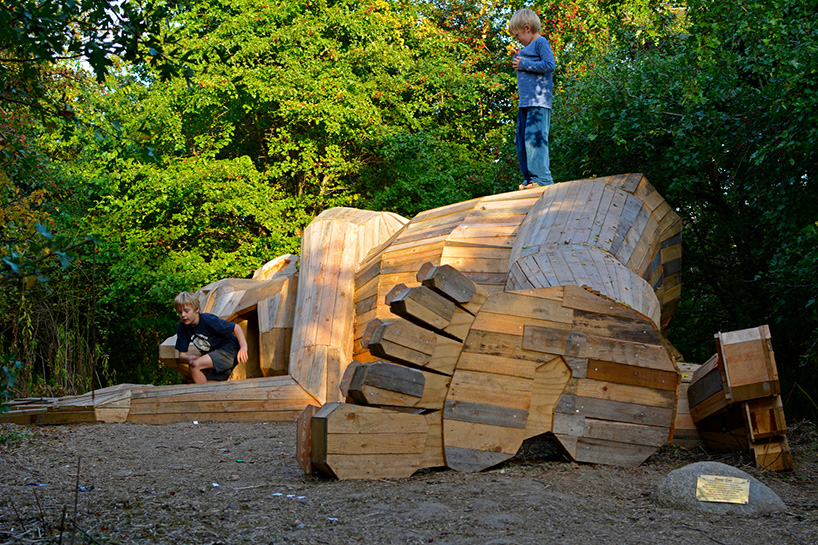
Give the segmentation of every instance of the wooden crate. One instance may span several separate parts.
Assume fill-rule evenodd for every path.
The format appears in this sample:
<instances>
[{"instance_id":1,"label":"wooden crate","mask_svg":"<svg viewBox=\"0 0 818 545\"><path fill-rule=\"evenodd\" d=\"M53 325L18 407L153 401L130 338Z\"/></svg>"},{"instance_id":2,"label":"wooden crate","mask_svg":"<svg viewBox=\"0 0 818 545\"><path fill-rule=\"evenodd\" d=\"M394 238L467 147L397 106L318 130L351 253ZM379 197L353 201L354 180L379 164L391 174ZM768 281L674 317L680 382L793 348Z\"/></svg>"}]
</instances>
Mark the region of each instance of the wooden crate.
<instances>
[{"instance_id":1,"label":"wooden crate","mask_svg":"<svg viewBox=\"0 0 818 545\"><path fill-rule=\"evenodd\" d=\"M785 436L787 429L769 329L767 325L715 335L717 353L695 371L687 392L691 416L707 446L719 450L752 450L757 467L779 471L792 469L792 456Z\"/></svg>"},{"instance_id":2,"label":"wooden crate","mask_svg":"<svg viewBox=\"0 0 818 545\"><path fill-rule=\"evenodd\" d=\"M731 403L779 395L780 391L778 375L772 348L770 331L767 324L759 327L736 331L716 334L715 339L722 373L726 399Z\"/></svg>"}]
</instances>

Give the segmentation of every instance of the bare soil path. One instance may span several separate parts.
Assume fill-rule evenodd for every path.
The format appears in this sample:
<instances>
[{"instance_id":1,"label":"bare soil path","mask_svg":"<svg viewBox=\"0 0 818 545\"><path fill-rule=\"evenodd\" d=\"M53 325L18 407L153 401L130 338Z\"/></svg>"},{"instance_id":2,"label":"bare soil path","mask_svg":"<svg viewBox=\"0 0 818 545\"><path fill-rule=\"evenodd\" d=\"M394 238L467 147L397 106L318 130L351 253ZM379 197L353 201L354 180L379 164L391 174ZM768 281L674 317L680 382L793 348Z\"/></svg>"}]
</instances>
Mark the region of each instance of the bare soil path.
<instances>
[{"instance_id":1,"label":"bare soil path","mask_svg":"<svg viewBox=\"0 0 818 545\"><path fill-rule=\"evenodd\" d=\"M236 544L240 543L331 544L527 544L531 543L590 544L818 544L818 440L813 424L799 424L789 437L795 453L796 471L783 475L757 471L739 454L726 457L668 447L638 468L578 465L562 460L551 441L539 438L526 444L518 456L499 467L473 475L448 470L424 471L404 480L342 481L304 474L295 459L295 424L285 423L188 423L159 426L124 424L77 425L34 429L7 424L0 430L0 544L65 543L94 543ZM701 460L717 460L737 466L771 487L789 507L787 513L755 518L710 516L655 507L649 495L663 476L677 467ZM59 535L64 509L66 531ZM71 531L76 500L76 530Z\"/></svg>"}]
</instances>

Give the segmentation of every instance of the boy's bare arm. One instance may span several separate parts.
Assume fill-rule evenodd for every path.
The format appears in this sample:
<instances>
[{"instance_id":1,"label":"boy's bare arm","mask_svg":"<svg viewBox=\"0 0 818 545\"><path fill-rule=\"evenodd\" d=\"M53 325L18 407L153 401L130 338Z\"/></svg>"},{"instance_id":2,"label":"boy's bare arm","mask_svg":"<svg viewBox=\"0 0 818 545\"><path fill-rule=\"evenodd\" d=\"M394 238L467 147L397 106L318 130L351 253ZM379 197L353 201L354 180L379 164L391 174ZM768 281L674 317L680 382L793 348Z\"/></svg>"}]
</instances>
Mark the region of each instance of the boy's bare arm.
<instances>
[{"instance_id":1,"label":"boy's bare arm","mask_svg":"<svg viewBox=\"0 0 818 545\"><path fill-rule=\"evenodd\" d=\"M240 349L239 350L237 357L239 363L245 363L248 359L248 354L247 343L243 331L237 323L234 328L234 334L238 340Z\"/></svg>"},{"instance_id":2,"label":"boy's bare arm","mask_svg":"<svg viewBox=\"0 0 818 545\"><path fill-rule=\"evenodd\" d=\"M179 358L182 362L190 364L198 358L196 355L187 353L188 352L181 352Z\"/></svg>"}]
</instances>

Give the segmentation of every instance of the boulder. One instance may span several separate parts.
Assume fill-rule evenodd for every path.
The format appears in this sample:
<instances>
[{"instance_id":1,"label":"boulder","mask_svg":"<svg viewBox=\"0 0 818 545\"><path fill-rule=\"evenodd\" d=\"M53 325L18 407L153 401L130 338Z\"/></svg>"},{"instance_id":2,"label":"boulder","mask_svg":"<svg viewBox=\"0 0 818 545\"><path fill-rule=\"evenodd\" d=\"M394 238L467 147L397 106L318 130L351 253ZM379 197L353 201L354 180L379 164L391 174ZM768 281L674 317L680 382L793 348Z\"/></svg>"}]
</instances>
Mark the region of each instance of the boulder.
<instances>
[{"instance_id":1,"label":"boulder","mask_svg":"<svg viewBox=\"0 0 818 545\"><path fill-rule=\"evenodd\" d=\"M698 462L673 471L666 476L657 486L652 495L653 500L658 506L716 514L727 514L753 516L780 512L786 510L786 505L771 489L745 472L729 465L716 462ZM749 479L749 502L745 504L699 501L696 495L698 477L702 475L711 475Z\"/></svg>"}]
</instances>

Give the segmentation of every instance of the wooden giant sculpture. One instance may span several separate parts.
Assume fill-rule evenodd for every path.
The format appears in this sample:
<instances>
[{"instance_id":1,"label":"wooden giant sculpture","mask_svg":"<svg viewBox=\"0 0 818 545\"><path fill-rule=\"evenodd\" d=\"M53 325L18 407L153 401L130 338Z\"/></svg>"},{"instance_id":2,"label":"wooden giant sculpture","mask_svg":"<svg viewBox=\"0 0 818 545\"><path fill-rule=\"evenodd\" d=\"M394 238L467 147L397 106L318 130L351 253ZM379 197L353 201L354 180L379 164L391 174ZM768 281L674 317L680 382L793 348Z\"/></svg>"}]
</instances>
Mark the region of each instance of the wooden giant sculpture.
<instances>
[{"instance_id":1,"label":"wooden giant sculpture","mask_svg":"<svg viewBox=\"0 0 818 545\"><path fill-rule=\"evenodd\" d=\"M355 275L355 322L332 324L342 330L354 325L354 361L346 370L341 390L355 403L332 402L305 410L299 421L299 458L307 472L314 468L346 479L406 476L423 467L445 466L464 471L478 471L513 457L525 438L552 431L573 460L636 466L670 439L680 375L659 331L667 325L680 296L680 219L641 174L573 182L481 198L421 213L364 261Z\"/></svg>"},{"instance_id":2,"label":"wooden giant sculpture","mask_svg":"<svg viewBox=\"0 0 818 545\"><path fill-rule=\"evenodd\" d=\"M421 213L410 222L394 214L338 208L325 211L307 227L302 240L302 257L285 255L263 266L249 279L223 279L198 290L202 309L242 325L250 348L250 360L234 369L230 382L175 386L121 385L89 395L51 400L18 400L0 421L51 424L73 421L129 421L153 424L189 420L293 420L298 414L298 459L306 471L322 471L343 478L407 477L420 468L445 466L462 471L478 471L513 457L524 439L551 432L574 461L635 466L672 438L675 426L679 441L688 445L751 446L758 466L782 471L793 467L768 328L716 334L717 354L702 366L674 362L674 349L661 337L680 298L681 221L640 173L574 182L480 198ZM160 348L160 359L186 375L171 337Z\"/></svg>"}]
</instances>

